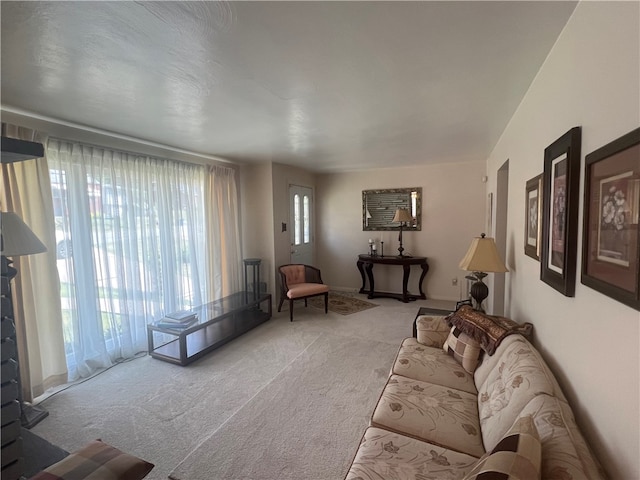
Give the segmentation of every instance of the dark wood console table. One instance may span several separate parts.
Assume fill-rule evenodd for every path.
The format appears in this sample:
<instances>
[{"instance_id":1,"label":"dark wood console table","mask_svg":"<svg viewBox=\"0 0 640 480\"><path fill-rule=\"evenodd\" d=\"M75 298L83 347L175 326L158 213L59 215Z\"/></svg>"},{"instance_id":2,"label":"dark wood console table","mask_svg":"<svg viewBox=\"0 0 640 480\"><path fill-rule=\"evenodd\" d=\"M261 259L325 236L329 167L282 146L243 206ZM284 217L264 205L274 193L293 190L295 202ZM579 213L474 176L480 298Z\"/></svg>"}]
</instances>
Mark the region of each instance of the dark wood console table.
<instances>
[{"instance_id":1,"label":"dark wood console table","mask_svg":"<svg viewBox=\"0 0 640 480\"><path fill-rule=\"evenodd\" d=\"M368 298L387 297L397 299L405 303L419 299L426 299L422 286L423 281L429 269L426 257L405 256L401 257L395 256L373 256L366 254L360 254L358 257L357 266L362 278L362 287L358 293L368 294ZM403 278L402 293L376 292L373 271L374 264L393 265L400 265L403 269ZM422 270L419 282L419 295L410 294L407 288L411 265L420 265ZM366 285L365 270L369 283L369 290L366 289Z\"/></svg>"}]
</instances>

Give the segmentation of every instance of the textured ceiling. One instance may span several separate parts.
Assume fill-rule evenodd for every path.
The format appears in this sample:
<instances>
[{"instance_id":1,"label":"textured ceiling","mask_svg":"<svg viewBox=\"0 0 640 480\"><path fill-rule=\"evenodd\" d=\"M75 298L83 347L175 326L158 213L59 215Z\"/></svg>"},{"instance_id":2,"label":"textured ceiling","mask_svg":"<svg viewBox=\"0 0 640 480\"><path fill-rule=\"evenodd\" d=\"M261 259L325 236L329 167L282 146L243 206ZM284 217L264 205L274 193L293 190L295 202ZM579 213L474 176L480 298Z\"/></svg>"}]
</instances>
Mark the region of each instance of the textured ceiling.
<instances>
[{"instance_id":1,"label":"textured ceiling","mask_svg":"<svg viewBox=\"0 0 640 480\"><path fill-rule=\"evenodd\" d=\"M576 2L225 2L1 2L2 67L2 106L5 111L23 111L191 151L246 162L274 161L318 171L327 171L486 159L574 9Z\"/></svg>"}]
</instances>

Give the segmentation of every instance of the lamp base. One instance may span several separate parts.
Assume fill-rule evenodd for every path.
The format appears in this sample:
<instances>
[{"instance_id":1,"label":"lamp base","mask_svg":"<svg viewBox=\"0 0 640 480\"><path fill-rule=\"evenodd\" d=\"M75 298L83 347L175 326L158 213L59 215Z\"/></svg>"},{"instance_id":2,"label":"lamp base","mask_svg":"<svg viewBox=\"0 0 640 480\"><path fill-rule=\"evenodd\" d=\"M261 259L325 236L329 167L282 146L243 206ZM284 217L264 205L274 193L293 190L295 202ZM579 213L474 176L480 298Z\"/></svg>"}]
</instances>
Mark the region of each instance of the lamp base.
<instances>
[{"instance_id":1,"label":"lamp base","mask_svg":"<svg viewBox=\"0 0 640 480\"><path fill-rule=\"evenodd\" d=\"M49 412L44 409L40 407L29 404L23 402L21 406L22 410L21 420L21 424L24 428L29 429L33 427L49 415Z\"/></svg>"},{"instance_id":2,"label":"lamp base","mask_svg":"<svg viewBox=\"0 0 640 480\"><path fill-rule=\"evenodd\" d=\"M475 275L478 281L474 283L471 287L470 291L471 297L475 300L476 304L474 309L483 313L486 311L482 308L482 303L488 296L489 291L487 285L483 283L482 279L487 274L480 272L475 272ZM482 276L477 274L482 273Z\"/></svg>"}]
</instances>

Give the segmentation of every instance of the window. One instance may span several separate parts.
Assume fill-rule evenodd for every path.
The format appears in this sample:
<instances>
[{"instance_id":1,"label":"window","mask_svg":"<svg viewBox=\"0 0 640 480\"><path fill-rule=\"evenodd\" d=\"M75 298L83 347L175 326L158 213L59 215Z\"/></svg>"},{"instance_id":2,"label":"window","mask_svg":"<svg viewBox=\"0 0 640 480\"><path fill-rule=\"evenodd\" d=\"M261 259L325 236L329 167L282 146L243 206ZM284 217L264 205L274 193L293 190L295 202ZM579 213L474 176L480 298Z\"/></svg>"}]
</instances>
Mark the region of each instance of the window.
<instances>
[{"instance_id":1,"label":"window","mask_svg":"<svg viewBox=\"0 0 640 480\"><path fill-rule=\"evenodd\" d=\"M296 246L301 244L301 223L300 221L301 217L300 198L301 198L299 194L295 194L294 197L294 243Z\"/></svg>"},{"instance_id":2,"label":"window","mask_svg":"<svg viewBox=\"0 0 640 480\"><path fill-rule=\"evenodd\" d=\"M306 244L310 243L310 203L308 195L304 195L303 200L303 212L304 210L303 221L304 243Z\"/></svg>"},{"instance_id":3,"label":"window","mask_svg":"<svg viewBox=\"0 0 640 480\"><path fill-rule=\"evenodd\" d=\"M147 349L146 324L167 312L190 308L203 303L208 277L205 266L205 207L204 194L206 172L203 166L150 158L50 139L47 148L56 222L57 261L61 285L64 335L70 379L82 378L120 358L127 358Z\"/></svg>"}]
</instances>

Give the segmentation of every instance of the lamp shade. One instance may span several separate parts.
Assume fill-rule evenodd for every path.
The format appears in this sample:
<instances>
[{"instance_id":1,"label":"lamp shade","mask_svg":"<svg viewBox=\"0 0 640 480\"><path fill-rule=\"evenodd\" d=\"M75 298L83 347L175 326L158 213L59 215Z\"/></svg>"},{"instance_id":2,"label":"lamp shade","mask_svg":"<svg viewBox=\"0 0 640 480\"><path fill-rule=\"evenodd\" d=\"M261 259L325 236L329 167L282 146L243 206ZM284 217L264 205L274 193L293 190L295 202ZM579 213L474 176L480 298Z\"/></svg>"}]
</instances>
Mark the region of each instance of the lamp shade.
<instances>
[{"instance_id":1,"label":"lamp shade","mask_svg":"<svg viewBox=\"0 0 640 480\"><path fill-rule=\"evenodd\" d=\"M2 255L9 256L20 256L46 252L46 247L16 213L12 212L0 212L0 224L2 239Z\"/></svg>"},{"instance_id":2,"label":"lamp shade","mask_svg":"<svg viewBox=\"0 0 640 480\"><path fill-rule=\"evenodd\" d=\"M477 272L508 272L508 270L498 253L494 239L490 237L485 237L484 233L479 237L475 237L465 256L460 262L459 266L462 270Z\"/></svg>"},{"instance_id":3,"label":"lamp shade","mask_svg":"<svg viewBox=\"0 0 640 480\"><path fill-rule=\"evenodd\" d=\"M395 211L394 219L393 217L392 222L411 222L414 220L413 219L408 210L404 208L400 208Z\"/></svg>"}]
</instances>

